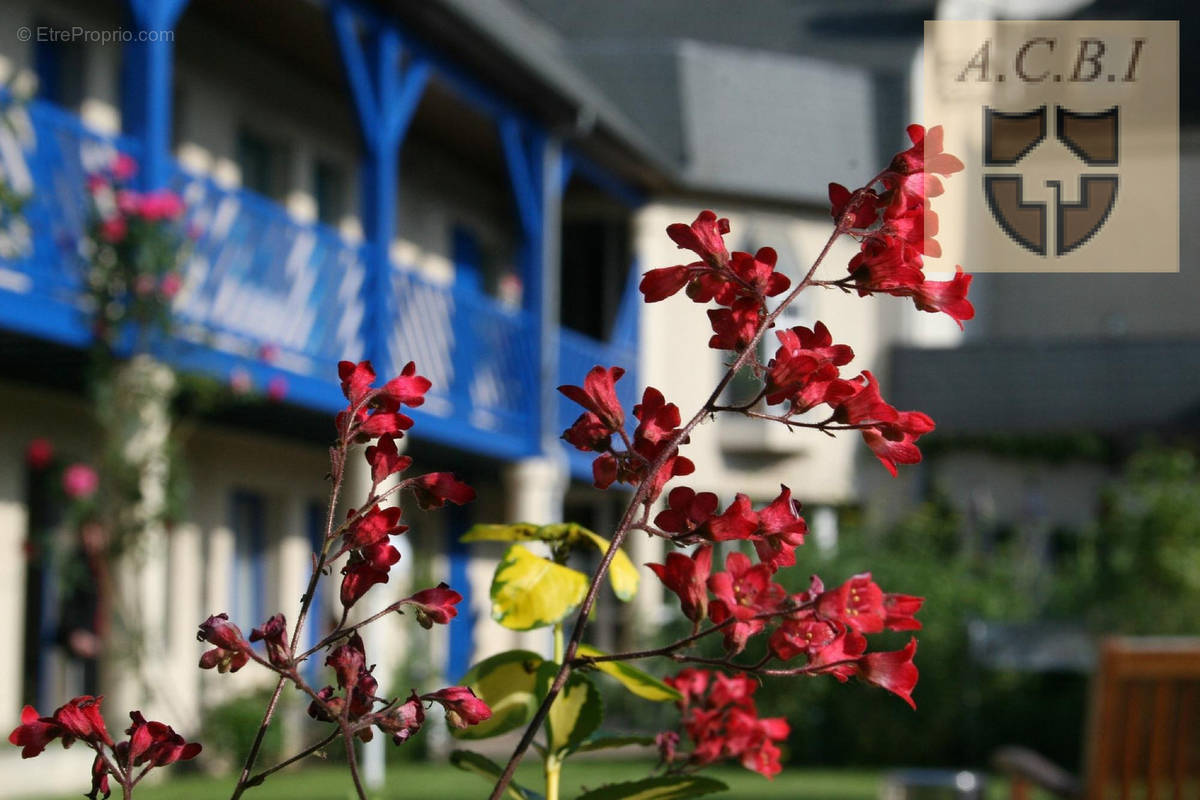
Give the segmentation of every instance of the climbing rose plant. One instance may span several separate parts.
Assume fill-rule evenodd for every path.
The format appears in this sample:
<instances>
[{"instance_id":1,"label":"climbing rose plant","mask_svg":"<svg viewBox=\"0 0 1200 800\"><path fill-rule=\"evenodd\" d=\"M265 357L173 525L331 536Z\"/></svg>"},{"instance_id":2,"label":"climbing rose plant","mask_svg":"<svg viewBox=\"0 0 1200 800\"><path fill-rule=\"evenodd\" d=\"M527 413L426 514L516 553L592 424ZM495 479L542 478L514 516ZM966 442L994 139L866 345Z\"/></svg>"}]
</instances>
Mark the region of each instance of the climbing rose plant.
<instances>
[{"instance_id":1,"label":"climbing rose plant","mask_svg":"<svg viewBox=\"0 0 1200 800\"><path fill-rule=\"evenodd\" d=\"M592 453L595 487L627 486L633 495L610 540L575 525L479 525L464 538L513 542L494 575L493 618L512 629L553 628L555 645L552 661L529 651L504 652L474 666L462 680L504 717L458 735L465 740L525 728L505 767L469 751L454 753L454 763L494 780L491 798L535 796L512 781L515 768L531 745L542 755L547 800L558 800L562 762L577 752L653 742L661 754L657 776L598 787L584 793L579 800L694 797L727 788L696 770L730 758L769 778L781 771L781 743L790 733L786 719L761 716L752 698L761 678L828 675L843 683L853 678L888 691L914 707L916 639L897 651L869 651L869 634L917 629L922 597L883 591L866 572L829 589L814 575L805 591L791 595L776 579L780 570L794 567L808 528L789 487L761 508L740 492L722 509L719 497L678 483L697 468L681 449L698 423L715 414L734 414L825 434L857 433L890 474L922 459L917 441L935 428L927 414L890 405L872 372L846 373L855 356L823 322L778 331L775 322L801 292L813 287L910 298L919 311L947 314L960 325L975 315L967 295L971 278L959 267L949 282L925 279L923 257L940 255L930 199L942 193L941 178L963 169L960 160L942 151L942 129L909 126L912 145L865 185L853 191L834 183L829 188L834 229L820 255L797 285L776 269L776 251L728 252L729 221L705 210L690 224L671 224L666 235L697 260L647 271L639 286L648 304L682 293L706 309L713 332L708 347L728 353L727 370L706 401L685 423L678 407L652 386L628 412L617 397L622 367L597 365L577 385L558 388L584 411L561 437L580 451ZM671 548L662 562L647 565L679 603L692 633L665 646L624 653L603 653L582 640L605 574L622 600L633 596L638 576L620 546L634 529L663 540ZM589 673L604 672L644 699L675 703L680 712L678 728L651 738L598 736L602 704ZM817 279L817 269L842 235L856 239L860 247L841 278ZM591 578L565 565L572 549L594 546L604 553ZM662 682L629 663L656 658L691 666ZM735 374L752 374L758 390L731 403L721 401ZM772 330L778 346L766 362L759 358L759 342ZM695 646L719 636L721 656L702 656ZM550 558L535 555L523 545L533 540L549 545Z\"/></svg>"}]
</instances>

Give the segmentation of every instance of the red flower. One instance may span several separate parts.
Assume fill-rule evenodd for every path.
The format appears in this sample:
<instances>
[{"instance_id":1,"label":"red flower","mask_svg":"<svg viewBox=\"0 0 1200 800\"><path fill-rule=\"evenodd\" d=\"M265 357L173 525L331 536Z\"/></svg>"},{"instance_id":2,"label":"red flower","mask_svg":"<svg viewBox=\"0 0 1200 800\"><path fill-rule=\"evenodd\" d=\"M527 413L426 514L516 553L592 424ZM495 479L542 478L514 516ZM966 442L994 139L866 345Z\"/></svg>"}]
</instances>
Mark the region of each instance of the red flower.
<instances>
[{"instance_id":1,"label":"red flower","mask_svg":"<svg viewBox=\"0 0 1200 800\"><path fill-rule=\"evenodd\" d=\"M773 248L763 246L752 257L749 253L734 252L730 264L732 270L749 290L753 298L770 297L783 293L790 287L790 281L785 275L774 271L778 256ZM738 292L746 292L746 288L740 288Z\"/></svg>"},{"instance_id":2,"label":"red flower","mask_svg":"<svg viewBox=\"0 0 1200 800\"><path fill-rule=\"evenodd\" d=\"M388 582L388 573L386 569L381 569L366 560L355 560L352 556L351 563L342 569L343 579L340 591L340 600L344 607L348 608L353 606L373 585Z\"/></svg>"},{"instance_id":3,"label":"red flower","mask_svg":"<svg viewBox=\"0 0 1200 800\"><path fill-rule=\"evenodd\" d=\"M800 654L804 654L810 657L834 643L840 634L840 630L830 622L813 619L787 619L770 635L769 646L773 655L783 661L788 661Z\"/></svg>"},{"instance_id":4,"label":"red flower","mask_svg":"<svg viewBox=\"0 0 1200 800\"><path fill-rule=\"evenodd\" d=\"M756 551L761 562L776 571L779 567L795 565L796 561L794 553L795 548L803 543L807 528L805 520L799 516L800 504L791 498L790 489L781 485L781 494L767 506L758 512L758 531L754 542Z\"/></svg>"},{"instance_id":5,"label":"red flower","mask_svg":"<svg viewBox=\"0 0 1200 800\"><path fill-rule=\"evenodd\" d=\"M463 600L461 594L449 588L447 584L443 582L436 587L423 590L400 602L415 606L418 621L424 628L429 629L434 623L443 624L448 624L458 613L455 605Z\"/></svg>"},{"instance_id":6,"label":"red flower","mask_svg":"<svg viewBox=\"0 0 1200 800\"><path fill-rule=\"evenodd\" d=\"M61 725L52 717L39 717L35 708L26 704L21 714L21 724L10 733L8 740L11 744L22 748L22 758L30 758L39 755L51 741L63 735L64 731Z\"/></svg>"},{"instance_id":7,"label":"red flower","mask_svg":"<svg viewBox=\"0 0 1200 800\"><path fill-rule=\"evenodd\" d=\"M689 534L709 521L715 513L718 506L718 498L714 493L708 492L696 493L693 489L686 487L677 487L668 494L668 508L660 512L655 518L654 523L664 531L682 535Z\"/></svg>"},{"instance_id":8,"label":"red flower","mask_svg":"<svg viewBox=\"0 0 1200 800\"><path fill-rule=\"evenodd\" d=\"M644 391L642 402L634 407L633 414L640 421L634 433L634 449L643 452L647 443L656 445L670 438L675 432L681 421L679 409L675 404L666 402L661 392L655 388L648 386ZM649 452L644 453L649 460L650 456Z\"/></svg>"},{"instance_id":9,"label":"red flower","mask_svg":"<svg viewBox=\"0 0 1200 800\"><path fill-rule=\"evenodd\" d=\"M870 189L861 190L857 193L853 193L845 187L836 183L829 183L829 196L831 203L831 213L835 223L840 224L848 209L852 212L847 222L847 229L864 229L869 227L877 217L876 203L878 199L877 195Z\"/></svg>"},{"instance_id":10,"label":"red flower","mask_svg":"<svg viewBox=\"0 0 1200 800\"><path fill-rule=\"evenodd\" d=\"M338 371L343 393L352 406L357 406L372 389L372 385L377 377L370 361L357 362L341 361L338 365Z\"/></svg>"},{"instance_id":11,"label":"red flower","mask_svg":"<svg viewBox=\"0 0 1200 800\"><path fill-rule=\"evenodd\" d=\"M816 599L816 611L822 618L841 623L862 633L874 633L884 630L885 614L883 602L883 593L877 584L872 581L870 573L864 573L854 576L837 588L823 593Z\"/></svg>"},{"instance_id":12,"label":"red flower","mask_svg":"<svg viewBox=\"0 0 1200 800\"><path fill-rule=\"evenodd\" d=\"M376 486L390 476L405 471L412 463L412 458L399 454L396 440L403 434L385 434L379 438L376 444L366 448L365 455L367 461L371 468L372 480Z\"/></svg>"},{"instance_id":13,"label":"red flower","mask_svg":"<svg viewBox=\"0 0 1200 800\"><path fill-rule=\"evenodd\" d=\"M38 471L46 469L52 463L54 456L54 448L52 442L45 438L35 438L29 442L26 448L25 458L27 466L31 469Z\"/></svg>"},{"instance_id":14,"label":"red flower","mask_svg":"<svg viewBox=\"0 0 1200 800\"><path fill-rule=\"evenodd\" d=\"M705 546L697 549L693 555L689 556L676 552L668 553L664 564L650 563L646 565L651 569L665 586L679 597L684 615L695 624L707 615L708 598L707 581L711 573L712 550L711 546Z\"/></svg>"},{"instance_id":15,"label":"red flower","mask_svg":"<svg viewBox=\"0 0 1200 800\"><path fill-rule=\"evenodd\" d=\"M114 743L106 728L100 709L101 698L85 695L73 699L56 710L53 716L54 720L61 727L64 746L68 746L76 738L93 745L100 743L113 747Z\"/></svg>"},{"instance_id":16,"label":"red flower","mask_svg":"<svg viewBox=\"0 0 1200 800\"><path fill-rule=\"evenodd\" d=\"M727 705L733 705L745 708L753 708L752 697L758 687L757 681L746 674L741 674L730 676L720 672L713 672L712 683L708 699L709 704L714 707L723 707Z\"/></svg>"},{"instance_id":17,"label":"red flower","mask_svg":"<svg viewBox=\"0 0 1200 800\"><path fill-rule=\"evenodd\" d=\"M915 710L916 706L911 694L918 681L918 670L912 660L918 643L913 638L906 647L898 651L870 653L863 656L859 659L858 675L862 680L881 687L899 696Z\"/></svg>"},{"instance_id":18,"label":"red flower","mask_svg":"<svg viewBox=\"0 0 1200 800\"><path fill-rule=\"evenodd\" d=\"M427 378L417 375L415 363L410 361L403 368L400 375L387 382L380 390L380 394L395 404L416 407L424 404L424 394L428 391L432 384Z\"/></svg>"},{"instance_id":19,"label":"red flower","mask_svg":"<svg viewBox=\"0 0 1200 800\"><path fill-rule=\"evenodd\" d=\"M135 767L147 763L157 767L166 766L175 762L194 758L203 749L199 743L189 743L169 726L157 721L146 721L140 711L131 711L130 716L133 724L126 732L130 737L129 744L128 764Z\"/></svg>"},{"instance_id":20,"label":"red flower","mask_svg":"<svg viewBox=\"0 0 1200 800\"><path fill-rule=\"evenodd\" d=\"M421 696L421 700L438 702L443 705L447 723L453 728L462 729L489 719L493 713L484 701L477 697L469 687L448 687L433 693Z\"/></svg>"},{"instance_id":21,"label":"red flower","mask_svg":"<svg viewBox=\"0 0 1200 800\"><path fill-rule=\"evenodd\" d=\"M421 729L425 718L424 706L419 697L414 690L407 701L385 713L379 714L376 720L376 725L382 730L391 735L395 744L401 745Z\"/></svg>"},{"instance_id":22,"label":"red flower","mask_svg":"<svg viewBox=\"0 0 1200 800\"><path fill-rule=\"evenodd\" d=\"M708 523L705 529L706 538L716 541L747 540L751 538L758 529L758 517L752 508L750 499L744 494L739 493L732 504L720 515L712 518Z\"/></svg>"},{"instance_id":23,"label":"red flower","mask_svg":"<svg viewBox=\"0 0 1200 800\"><path fill-rule=\"evenodd\" d=\"M249 643L245 641L239 628L230 622L227 614L223 613L210 617L200 625L197 639L215 645L214 649L208 651L203 654L200 661L200 668L205 669L217 668L220 673L235 672L242 668L249 660Z\"/></svg>"},{"instance_id":24,"label":"red flower","mask_svg":"<svg viewBox=\"0 0 1200 800\"><path fill-rule=\"evenodd\" d=\"M360 676L366 671L366 661L364 645L360 636L355 632L349 638L346 643L332 650L326 659L325 665L334 669L336 675L339 688L351 690L358 684Z\"/></svg>"},{"instance_id":25,"label":"red flower","mask_svg":"<svg viewBox=\"0 0 1200 800\"><path fill-rule=\"evenodd\" d=\"M837 422L849 425L858 425L866 423L893 422L900 418L896 409L884 401L879 392L879 384L871 372L865 370L849 383L856 388L855 394L842 401L836 410L834 418Z\"/></svg>"},{"instance_id":26,"label":"red flower","mask_svg":"<svg viewBox=\"0 0 1200 800\"><path fill-rule=\"evenodd\" d=\"M407 482L408 488L412 490L420 508L427 510L444 506L447 501L461 506L472 501L476 498L475 490L468 485L457 480L452 473L445 472L426 474Z\"/></svg>"},{"instance_id":27,"label":"red flower","mask_svg":"<svg viewBox=\"0 0 1200 800\"><path fill-rule=\"evenodd\" d=\"M687 284L690 278L691 272L686 266L675 266L649 270L643 277L639 285L639 289L643 294L647 303L661 301L674 295Z\"/></svg>"},{"instance_id":28,"label":"red flower","mask_svg":"<svg viewBox=\"0 0 1200 800\"><path fill-rule=\"evenodd\" d=\"M90 792L84 795L91 800L96 800L102 795L105 800L111 795L109 780L109 766L102 755L97 753L92 765L92 787Z\"/></svg>"},{"instance_id":29,"label":"red flower","mask_svg":"<svg viewBox=\"0 0 1200 800\"><path fill-rule=\"evenodd\" d=\"M884 597L885 623L885 628L889 630L916 630L922 627L921 623L913 617L923 604L924 598L910 595L890 593L885 593Z\"/></svg>"},{"instance_id":30,"label":"red flower","mask_svg":"<svg viewBox=\"0 0 1200 800\"><path fill-rule=\"evenodd\" d=\"M681 708L686 708L694 702L699 700L707 690L711 674L708 671L694 668L688 668L683 670L674 677L668 677L663 680L682 695L681 700L677 702Z\"/></svg>"},{"instance_id":31,"label":"red flower","mask_svg":"<svg viewBox=\"0 0 1200 800\"><path fill-rule=\"evenodd\" d=\"M707 345L713 349L739 351L748 345L753 338L764 317L761 301L753 298L744 297L735 300L731 308L711 309L707 311L714 333Z\"/></svg>"},{"instance_id":32,"label":"red flower","mask_svg":"<svg viewBox=\"0 0 1200 800\"><path fill-rule=\"evenodd\" d=\"M613 431L595 414L591 412L585 412L576 420L574 424L563 433L561 438L581 451L589 451L602 452L610 450Z\"/></svg>"},{"instance_id":33,"label":"red flower","mask_svg":"<svg viewBox=\"0 0 1200 800\"><path fill-rule=\"evenodd\" d=\"M864 429L862 433L865 441L879 459L894 477L897 473L896 464L917 464L923 459L916 443L920 436L933 430L935 425L928 416L920 412L911 411L898 414L898 419L891 423Z\"/></svg>"},{"instance_id":34,"label":"red flower","mask_svg":"<svg viewBox=\"0 0 1200 800\"><path fill-rule=\"evenodd\" d=\"M616 395L615 382L623 376L624 370L616 366L607 368L595 366L589 372L585 378L583 387L565 385L558 387L558 391L597 416L604 425L613 433L624 426L624 412Z\"/></svg>"},{"instance_id":35,"label":"red flower","mask_svg":"<svg viewBox=\"0 0 1200 800\"><path fill-rule=\"evenodd\" d=\"M771 581L772 571L769 566L761 564L752 565L748 557L739 552L731 552L726 559L726 571L712 575L708 580L708 587L715 597L709 606L709 617L715 624L721 624L732 617L735 621L723 628L726 650L737 653L743 650L749 637L763 630L766 622L758 617L778 609L780 604L787 598L783 588Z\"/></svg>"},{"instance_id":36,"label":"red flower","mask_svg":"<svg viewBox=\"0 0 1200 800\"><path fill-rule=\"evenodd\" d=\"M691 226L680 223L670 225L667 229L668 236L682 249L690 250L695 253L713 269L722 269L728 264L729 256L722 236L730 231L729 220L724 218L718 219L715 213L710 210L701 211Z\"/></svg>"},{"instance_id":37,"label":"red flower","mask_svg":"<svg viewBox=\"0 0 1200 800\"><path fill-rule=\"evenodd\" d=\"M968 291L972 276L964 273L961 266L957 266L955 277L949 281L925 281L913 289L913 300L918 309L933 313L944 312L956 321L961 329L962 321L973 319L975 312L974 307L967 298Z\"/></svg>"},{"instance_id":38,"label":"red flower","mask_svg":"<svg viewBox=\"0 0 1200 800\"><path fill-rule=\"evenodd\" d=\"M921 125L908 125L907 132L913 144L911 148L896 155L890 166L891 170L902 175L920 172L933 172L946 176L964 169L964 165L958 158L943 151L943 128L939 125L927 130Z\"/></svg>"},{"instance_id":39,"label":"red flower","mask_svg":"<svg viewBox=\"0 0 1200 800\"><path fill-rule=\"evenodd\" d=\"M354 549L360 549L383 542L387 542L390 535L399 535L408 530L407 526L398 523L402 513L400 507L390 507L382 510L378 505L374 505L348 528L343 535L343 548L339 553Z\"/></svg>"},{"instance_id":40,"label":"red flower","mask_svg":"<svg viewBox=\"0 0 1200 800\"><path fill-rule=\"evenodd\" d=\"M287 638L286 622L283 614L277 613L270 618L259 628L252 629L249 642L265 641L269 660L271 664L281 669L286 669L290 667L292 659L292 653Z\"/></svg>"}]
</instances>

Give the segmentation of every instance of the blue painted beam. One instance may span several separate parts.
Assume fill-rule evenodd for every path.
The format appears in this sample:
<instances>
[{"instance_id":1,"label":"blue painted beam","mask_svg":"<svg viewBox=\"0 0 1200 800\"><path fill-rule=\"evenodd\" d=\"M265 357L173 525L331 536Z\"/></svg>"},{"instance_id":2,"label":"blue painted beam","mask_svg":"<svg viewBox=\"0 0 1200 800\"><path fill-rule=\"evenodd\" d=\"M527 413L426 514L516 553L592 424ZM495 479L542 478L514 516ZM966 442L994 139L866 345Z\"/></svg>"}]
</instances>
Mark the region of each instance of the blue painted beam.
<instances>
[{"instance_id":1,"label":"blue painted beam","mask_svg":"<svg viewBox=\"0 0 1200 800\"><path fill-rule=\"evenodd\" d=\"M138 180L145 189L156 189L167 185L171 171L171 133L173 90L173 30L189 0L127 0L127 11L136 33L124 47L122 86L122 122L125 132L141 142L142 154Z\"/></svg>"},{"instance_id":2,"label":"blue painted beam","mask_svg":"<svg viewBox=\"0 0 1200 800\"><path fill-rule=\"evenodd\" d=\"M392 298L390 247L394 238L399 176L399 149L430 77L430 66L420 55L412 55L405 69L401 65L401 40L396 27L349 3L337 1L330 4L331 21L358 117L364 150L361 166L361 214L365 239L366 276L361 290L364 308L362 334L367 356L381 373L391 370L390 338L395 305Z\"/></svg>"}]
</instances>

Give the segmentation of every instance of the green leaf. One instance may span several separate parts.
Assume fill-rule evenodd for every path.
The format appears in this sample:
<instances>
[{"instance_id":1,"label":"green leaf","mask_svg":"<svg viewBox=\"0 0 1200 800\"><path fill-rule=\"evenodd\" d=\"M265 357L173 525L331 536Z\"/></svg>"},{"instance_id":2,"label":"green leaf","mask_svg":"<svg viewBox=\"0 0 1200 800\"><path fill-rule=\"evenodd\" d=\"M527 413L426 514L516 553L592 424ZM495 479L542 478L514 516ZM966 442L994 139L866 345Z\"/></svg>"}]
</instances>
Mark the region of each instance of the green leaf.
<instances>
[{"instance_id":1,"label":"green leaf","mask_svg":"<svg viewBox=\"0 0 1200 800\"><path fill-rule=\"evenodd\" d=\"M545 660L535 652L523 650L512 650L497 654L473 666L459 683L472 689L492 710L492 716L486 721L461 729L451 728L451 734L460 739L483 739L501 734L525 725L535 712L540 700L537 690L538 670Z\"/></svg>"},{"instance_id":2,"label":"green leaf","mask_svg":"<svg viewBox=\"0 0 1200 800\"><path fill-rule=\"evenodd\" d=\"M587 675L573 672L567 680L562 691L551 706L546 719L547 735L547 749L553 754L558 755L571 752L591 736L600 725L603 714L603 704L597 689ZM539 671L540 696L544 697L559 668L558 664L546 662Z\"/></svg>"},{"instance_id":3,"label":"green leaf","mask_svg":"<svg viewBox=\"0 0 1200 800\"><path fill-rule=\"evenodd\" d=\"M461 537L460 542L494 541L513 542L539 540L539 526L529 523L519 523L510 525L498 524L477 524L473 526Z\"/></svg>"},{"instance_id":4,"label":"green leaf","mask_svg":"<svg viewBox=\"0 0 1200 800\"><path fill-rule=\"evenodd\" d=\"M616 661L606 661L594 664L593 667L613 677L634 694L645 699L657 702L677 701L682 699L682 695L675 689L656 678L624 662ZM585 644L580 644L576 652L577 657L604 656L604 652Z\"/></svg>"},{"instance_id":5,"label":"green leaf","mask_svg":"<svg viewBox=\"0 0 1200 800\"><path fill-rule=\"evenodd\" d=\"M720 781L699 775L669 776L649 778L644 780L606 785L579 796L576 800L679 800L727 790L728 786Z\"/></svg>"},{"instance_id":6,"label":"green leaf","mask_svg":"<svg viewBox=\"0 0 1200 800\"><path fill-rule=\"evenodd\" d=\"M455 750L449 756L450 763L460 769L480 775L493 784L498 780L503 773L503 769L494 762L482 755L471 751ZM520 786L514 782L507 787L505 796L518 800L544 800L542 795Z\"/></svg>"},{"instance_id":7,"label":"green leaf","mask_svg":"<svg viewBox=\"0 0 1200 800\"><path fill-rule=\"evenodd\" d=\"M609 569L609 578L614 592L619 599L626 602L632 599L638 589L640 579L638 571L629 557L622 549L617 549ZM610 544L609 540L585 528L579 527L578 533L593 543L599 550L601 554L606 552Z\"/></svg>"},{"instance_id":8,"label":"green leaf","mask_svg":"<svg viewBox=\"0 0 1200 800\"><path fill-rule=\"evenodd\" d=\"M650 746L655 744L655 738L650 736L631 736L618 736L600 737L589 739L578 746L575 752L588 752L634 746Z\"/></svg>"},{"instance_id":9,"label":"green leaf","mask_svg":"<svg viewBox=\"0 0 1200 800\"><path fill-rule=\"evenodd\" d=\"M518 543L509 548L496 570L491 588L492 616L499 623L513 630L529 630L554 624L572 613L582 601L588 589L588 578L584 574L535 555Z\"/></svg>"}]
</instances>

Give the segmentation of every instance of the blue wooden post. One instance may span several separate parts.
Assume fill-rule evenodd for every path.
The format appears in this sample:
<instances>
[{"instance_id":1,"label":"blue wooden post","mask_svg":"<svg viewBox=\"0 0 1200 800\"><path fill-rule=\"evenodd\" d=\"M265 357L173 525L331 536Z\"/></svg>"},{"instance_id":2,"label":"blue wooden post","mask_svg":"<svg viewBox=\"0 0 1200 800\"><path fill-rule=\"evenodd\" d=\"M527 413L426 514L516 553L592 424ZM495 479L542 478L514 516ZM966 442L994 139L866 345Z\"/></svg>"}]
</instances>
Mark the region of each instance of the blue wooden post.
<instances>
[{"instance_id":1,"label":"blue wooden post","mask_svg":"<svg viewBox=\"0 0 1200 800\"><path fill-rule=\"evenodd\" d=\"M538 349L536 387L532 417L536 426L534 437L543 454L557 453L556 396L558 353L559 234L560 224L559 209L564 185L561 145L542 130L511 115L504 115L499 122L499 129L523 237L522 257L523 305L533 323L533 334Z\"/></svg>"},{"instance_id":2,"label":"blue wooden post","mask_svg":"<svg viewBox=\"0 0 1200 800\"><path fill-rule=\"evenodd\" d=\"M428 80L430 68L424 57L414 54L403 71L400 62L401 50L399 32L390 23L377 19L363 20L347 3L336 0L330 6L332 22L359 121L364 150L361 166L361 216L364 227L366 274L362 289L364 309L362 333L366 354L381 375L392 369L388 343L393 326L390 248L394 235L398 192L399 149ZM365 41L358 28L361 21L366 32Z\"/></svg>"},{"instance_id":3,"label":"blue wooden post","mask_svg":"<svg viewBox=\"0 0 1200 800\"><path fill-rule=\"evenodd\" d=\"M187 0L127 0L127 9L135 31L132 39L124 48L122 111L124 132L140 141L142 150L138 180L144 188L153 189L165 185L170 177L172 105L173 95L173 47L174 27L187 4Z\"/></svg>"}]
</instances>

